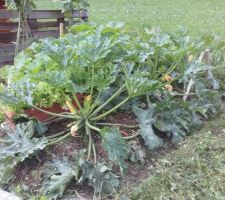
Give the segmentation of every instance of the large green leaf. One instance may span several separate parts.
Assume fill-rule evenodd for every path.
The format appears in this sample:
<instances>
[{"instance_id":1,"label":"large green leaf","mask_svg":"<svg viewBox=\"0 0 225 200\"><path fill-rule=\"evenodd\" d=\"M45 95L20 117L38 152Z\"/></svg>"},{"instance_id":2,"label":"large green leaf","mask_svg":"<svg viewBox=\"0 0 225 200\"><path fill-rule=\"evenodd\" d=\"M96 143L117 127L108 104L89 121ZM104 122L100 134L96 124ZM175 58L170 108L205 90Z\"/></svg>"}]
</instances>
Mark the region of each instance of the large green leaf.
<instances>
[{"instance_id":1,"label":"large green leaf","mask_svg":"<svg viewBox=\"0 0 225 200\"><path fill-rule=\"evenodd\" d=\"M154 110L155 109L151 108L144 110L137 107L135 107L133 108L134 112L138 118L139 124L140 122L139 128L140 126L140 133L145 142L145 143L149 149L153 149L158 147L162 145L164 141L155 134L152 126L155 121L154 116Z\"/></svg>"},{"instance_id":2,"label":"large green leaf","mask_svg":"<svg viewBox=\"0 0 225 200\"><path fill-rule=\"evenodd\" d=\"M0 183L1 185L7 183L7 182L12 176L12 171L13 173L15 167L21 162L22 162L27 158L32 155L35 155L38 151L43 150L46 146L48 141L44 138L31 138L32 133L28 132L29 128L29 124L26 125L18 124L15 130L11 130L6 127L2 131L6 133L7 135L8 136L4 137L0 143L0 172L1 170L0 177Z\"/></svg>"},{"instance_id":3,"label":"large green leaf","mask_svg":"<svg viewBox=\"0 0 225 200\"><path fill-rule=\"evenodd\" d=\"M95 195L96 194L103 193L108 194L112 194L119 185L119 183L118 176L112 173L111 169L107 167L104 163L97 163L97 165L94 165L92 162L88 161L83 161L81 165L82 174L78 182L78 184L83 184L86 180L88 183L88 185L93 187Z\"/></svg>"},{"instance_id":4,"label":"large green leaf","mask_svg":"<svg viewBox=\"0 0 225 200\"><path fill-rule=\"evenodd\" d=\"M112 128L106 128L106 127L100 130L102 131L100 132L102 139L102 144L105 150L107 151L109 159L113 162L119 165L122 175L123 173L126 168L124 160L128 158L128 148L125 141L122 137L118 129Z\"/></svg>"},{"instance_id":5,"label":"large green leaf","mask_svg":"<svg viewBox=\"0 0 225 200\"><path fill-rule=\"evenodd\" d=\"M127 75L126 80L126 85L129 96L132 98L140 96L147 94L150 94L156 91L156 90L161 88L163 84L160 82L156 80L152 80L148 78L143 76L139 73L137 74L131 75Z\"/></svg>"},{"instance_id":6,"label":"large green leaf","mask_svg":"<svg viewBox=\"0 0 225 200\"><path fill-rule=\"evenodd\" d=\"M67 157L65 157L61 160L57 159L55 159L51 162L46 163L47 170L45 174L45 179L42 185L41 190L42 194L43 194L50 200L55 200L62 197L66 189L73 179L75 180L76 176L79 172L79 168L75 168L73 165L73 162L69 161Z\"/></svg>"}]
</instances>

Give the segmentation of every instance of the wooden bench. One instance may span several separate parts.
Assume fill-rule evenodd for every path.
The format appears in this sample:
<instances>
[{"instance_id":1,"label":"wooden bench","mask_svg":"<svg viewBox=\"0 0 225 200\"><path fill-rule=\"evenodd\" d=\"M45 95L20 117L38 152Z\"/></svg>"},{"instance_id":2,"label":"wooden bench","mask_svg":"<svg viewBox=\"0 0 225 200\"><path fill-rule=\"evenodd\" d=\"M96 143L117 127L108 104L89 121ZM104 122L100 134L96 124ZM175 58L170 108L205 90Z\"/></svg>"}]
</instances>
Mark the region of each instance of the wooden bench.
<instances>
[{"instance_id":1,"label":"wooden bench","mask_svg":"<svg viewBox=\"0 0 225 200\"><path fill-rule=\"evenodd\" d=\"M63 23L67 20L63 13L59 10L34 10L27 16L27 20L31 30L32 35L34 39L39 39L49 37L59 37L60 31L60 23ZM0 9L0 66L11 63L13 62L15 53L15 45L17 33L18 21L18 13L15 11L11 11L3 9ZM79 11L74 10L71 16L76 20L81 20L85 21L88 19L88 15L87 10Z\"/></svg>"}]
</instances>

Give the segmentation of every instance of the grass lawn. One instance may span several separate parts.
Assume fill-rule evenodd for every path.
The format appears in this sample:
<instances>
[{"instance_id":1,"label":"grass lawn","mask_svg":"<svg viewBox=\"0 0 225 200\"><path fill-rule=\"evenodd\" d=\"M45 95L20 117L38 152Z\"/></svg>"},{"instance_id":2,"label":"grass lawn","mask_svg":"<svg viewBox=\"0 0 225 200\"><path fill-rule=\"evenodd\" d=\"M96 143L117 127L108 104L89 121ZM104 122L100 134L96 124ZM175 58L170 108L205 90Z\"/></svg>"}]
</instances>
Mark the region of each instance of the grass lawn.
<instances>
[{"instance_id":1,"label":"grass lawn","mask_svg":"<svg viewBox=\"0 0 225 200\"><path fill-rule=\"evenodd\" d=\"M224 123L225 111L223 107L223 114L216 117L216 119L207 123L207 126L196 135L190 136L184 144L177 150L166 156L163 156L158 159L156 168L151 171L149 178L137 187L137 188L129 190L128 194L131 200L183 200L187 199L210 200L220 200L225 199L225 145L225 127Z\"/></svg>"},{"instance_id":2,"label":"grass lawn","mask_svg":"<svg viewBox=\"0 0 225 200\"><path fill-rule=\"evenodd\" d=\"M150 27L155 26L160 27L165 31L172 32L177 30L181 27L187 27L191 34L196 35L203 32L210 32L222 35L225 34L225 11L225 0L89 0L90 4L90 20L98 24L105 23L109 21L125 21L130 29L135 30L145 27ZM47 4L48 0L38 0L37 2L40 8L49 8L53 9L61 6L56 3L48 3Z\"/></svg>"}]
</instances>

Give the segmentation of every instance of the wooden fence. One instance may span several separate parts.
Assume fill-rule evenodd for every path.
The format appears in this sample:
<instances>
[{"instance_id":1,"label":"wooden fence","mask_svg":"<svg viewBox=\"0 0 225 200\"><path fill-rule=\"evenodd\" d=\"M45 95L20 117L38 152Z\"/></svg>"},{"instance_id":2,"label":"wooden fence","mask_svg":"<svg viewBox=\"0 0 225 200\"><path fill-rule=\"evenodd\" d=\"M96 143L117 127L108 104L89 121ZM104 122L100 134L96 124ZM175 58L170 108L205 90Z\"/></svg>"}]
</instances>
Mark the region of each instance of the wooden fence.
<instances>
[{"instance_id":1,"label":"wooden fence","mask_svg":"<svg viewBox=\"0 0 225 200\"><path fill-rule=\"evenodd\" d=\"M66 21L66 17L64 15L60 10L34 10L27 16L27 20L31 30L32 35L34 39L39 39L49 37L59 37L60 31L60 23L64 23ZM17 33L18 23L18 14L16 11L12 11L0 9L0 66L13 62L14 57L15 53L15 45ZM80 11L75 11L71 14L74 19L86 21L88 18L88 14L86 10Z\"/></svg>"}]
</instances>

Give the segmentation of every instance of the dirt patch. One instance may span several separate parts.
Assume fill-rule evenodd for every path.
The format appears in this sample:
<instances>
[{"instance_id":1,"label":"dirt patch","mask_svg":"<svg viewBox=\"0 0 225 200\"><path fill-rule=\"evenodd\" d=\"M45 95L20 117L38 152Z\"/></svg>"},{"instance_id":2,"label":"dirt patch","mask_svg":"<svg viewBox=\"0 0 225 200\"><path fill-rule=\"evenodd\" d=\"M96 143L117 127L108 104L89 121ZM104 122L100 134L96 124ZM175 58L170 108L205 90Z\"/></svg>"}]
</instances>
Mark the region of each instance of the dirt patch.
<instances>
[{"instance_id":1,"label":"dirt patch","mask_svg":"<svg viewBox=\"0 0 225 200\"><path fill-rule=\"evenodd\" d=\"M25 162L18 166L15 172L15 178L12 184L14 185L23 184L29 186L29 190L32 194L36 194L42 185L45 168L45 163L51 160L55 157L61 158L65 156L71 158L72 158L74 151L82 149L87 147L88 143L87 137L83 133L75 137L58 143L50 147L36 156L26 160ZM172 145L168 143L163 147L147 153L146 163L143 165L127 161L126 165L128 170L127 173L123 178L122 183L123 188L139 183L141 180L146 178L151 172L151 170L155 165L157 157L161 155L166 154L176 148ZM124 124L133 126L137 125L136 117L132 114L126 113L117 113L107 118L107 120L102 123ZM82 197L88 199L92 199L93 194L93 190L88 186L78 186L72 183L66 193L67 194L76 196L77 191ZM102 148L100 136L97 134L93 134L93 140L95 141L98 158L100 162L107 160L107 155L106 151ZM67 121L55 122L49 126L47 134L48 136L56 134L56 133L64 130L71 121ZM138 127L130 128L122 127L118 127L120 130L123 136L128 136L133 135L137 131ZM115 167L114 169L113 169L115 173L120 174L119 169ZM140 137L137 141L143 145L143 142ZM85 132L85 130L81 130L81 133Z\"/></svg>"}]
</instances>

